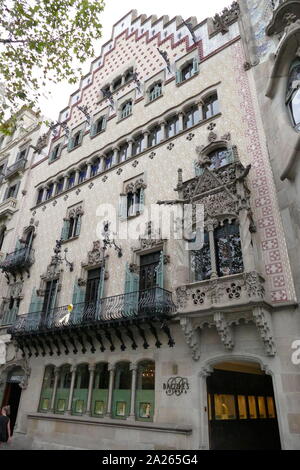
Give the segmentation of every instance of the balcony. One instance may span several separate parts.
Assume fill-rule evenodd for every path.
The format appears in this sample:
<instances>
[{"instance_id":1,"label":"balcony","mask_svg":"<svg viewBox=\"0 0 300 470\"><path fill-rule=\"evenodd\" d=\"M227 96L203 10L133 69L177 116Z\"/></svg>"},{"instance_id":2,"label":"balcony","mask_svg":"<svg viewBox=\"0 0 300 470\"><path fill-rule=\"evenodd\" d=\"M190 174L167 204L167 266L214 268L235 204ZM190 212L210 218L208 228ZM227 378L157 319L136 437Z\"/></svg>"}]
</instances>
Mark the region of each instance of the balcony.
<instances>
[{"instance_id":1,"label":"balcony","mask_svg":"<svg viewBox=\"0 0 300 470\"><path fill-rule=\"evenodd\" d=\"M5 272L10 273L14 275L19 272L26 271L29 273L29 268L34 262L34 250L28 246L24 246L24 247L13 252L7 254L0 262L0 269Z\"/></svg>"},{"instance_id":2,"label":"balcony","mask_svg":"<svg viewBox=\"0 0 300 470\"><path fill-rule=\"evenodd\" d=\"M87 350L87 343L91 345L91 352L95 352L95 342L99 342L101 351L106 350L105 343L107 339L111 352L116 349L116 340L119 344L122 351L126 350L126 336L130 339L131 349L137 349L139 342L136 336L142 337L142 345L146 350L149 346L149 334L155 338L155 345L159 348L162 344L159 338L159 332L163 331L167 336L170 348L175 344L166 321L171 319L171 314L175 312L175 305L172 300L172 294L168 291L157 287L151 289L104 298L96 303L82 303L73 305L73 309L70 313L67 305L50 310L46 316L44 312L39 312L18 316L16 321L8 331L15 338L25 355L25 346L32 355L31 347L35 348L35 355L46 354L45 345L46 343L51 356L55 345L57 354L61 355L61 346L63 346L67 355L69 351L68 343L72 345L74 354L78 352L78 342L84 354ZM159 329L155 326L159 322Z\"/></svg>"},{"instance_id":3,"label":"balcony","mask_svg":"<svg viewBox=\"0 0 300 470\"><path fill-rule=\"evenodd\" d=\"M14 198L8 198L0 204L0 217L6 217L11 218L17 209L17 200Z\"/></svg>"},{"instance_id":4,"label":"balcony","mask_svg":"<svg viewBox=\"0 0 300 470\"><path fill-rule=\"evenodd\" d=\"M21 158L21 159L17 161L12 165L8 167L7 167L5 175L6 178L8 178L13 176L17 173L22 172L25 168L26 162L28 161L24 158Z\"/></svg>"},{"instance_id":5,"label":"balcony","mask_svg":"<svg viewBox=\"0 0 300 470\"><path fill-rule=\"evenodd\" d=\"M238 309L242 306L252 305L260 303L264 300L265 293L264 284L264 280L257 272L250 272L221 277L219 278L196 282L179 287L176 291L177 295L178 313L185 314L200 312L206 313L210 313L224 309L229 309L230 311L234 308Z\"/></svg>"}]
</instances>

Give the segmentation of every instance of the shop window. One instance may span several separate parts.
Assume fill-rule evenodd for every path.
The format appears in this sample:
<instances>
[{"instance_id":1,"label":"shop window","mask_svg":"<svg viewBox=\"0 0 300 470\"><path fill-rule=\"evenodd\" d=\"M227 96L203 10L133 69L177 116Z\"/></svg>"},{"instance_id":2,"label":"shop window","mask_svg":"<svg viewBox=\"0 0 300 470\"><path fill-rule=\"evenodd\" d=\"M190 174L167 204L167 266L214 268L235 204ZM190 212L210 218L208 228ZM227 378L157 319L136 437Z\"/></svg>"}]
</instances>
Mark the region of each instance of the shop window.
<instances>
[{"instance_id":1,"label":"shop window","mask_svg":"<svg viewBox=\"0 0 300 470\"><path fill-rule=\"evenodd\" d=\"M76 367L76 371L74 388L72 402L72 414L79 415L83 414L86 410L89 382L89 370L87 364L82 364Z\"/></svg>"},{"instance_id":2,"label":"shop window","mask_svg":"<svg viewBox=\"0 0 300 470\"><path fill-rule=\"evenodd\" d=\"M50 410L50 407L52 398L54 383L54 377L55 379L54 372L54 366L50 365L45 368L44 376L40 398L39 406L38 410L41 412L46 412Z\"/></svg>"},{"instance_id":3,"label":"shop window","mask_svg":"<svg viewBox=\"0 0 300 470\"><path fill-rule=\"evenodd\" d=\"M101 417L106 413L107 407L108 396L109 378L108 363L97 363L95 370L94 381L92 397L92 415Z\"/></svg>"},{"instance_id":4,"label":"shop window","mask_svg":"<svg viewBox=\"0 0 300 470\"><path fill-rule=\"evenodd\" d=\"M131 397L131 384L132 376L128 362L121 362L116 365L113 395L112 412L114 418L124 419L128 416L130 411Z\"/></svg>"},{"instance_id":5,"label":"shop window","mask_svg":"<svg viewBox=\"0 0 300 470\"><path fill-rule=\"evenodd\" d=\"M204 99L204 103L202 108L203 116L203 120L208 119L214 116L219 113L219 106L218 97L216 93L215 93Z\"/></svg>"},{"instance_id":6,"label":"shop window","mask_svg":"<svg viewBox=\"0 0 300 470\"><path fill-rule=\"evenodd\" d=\"M149 421L153 420L155 399L155 363L152 361L143 361L138 364L137 376L136 389L136 402L135 407L136 419L144 421Z\"/></svg>"},{"instance_id":7,"label":"shop window","mask_svg":"<svg viewBox=\"0 0 300 470\"><path fill-rule=\"evenodd\" d=\"M67 410L71 381L71 366L66 364L61 366L59 374L58 385L55 398L55 413L62 414Z\"/></svg>"}]
</instances>

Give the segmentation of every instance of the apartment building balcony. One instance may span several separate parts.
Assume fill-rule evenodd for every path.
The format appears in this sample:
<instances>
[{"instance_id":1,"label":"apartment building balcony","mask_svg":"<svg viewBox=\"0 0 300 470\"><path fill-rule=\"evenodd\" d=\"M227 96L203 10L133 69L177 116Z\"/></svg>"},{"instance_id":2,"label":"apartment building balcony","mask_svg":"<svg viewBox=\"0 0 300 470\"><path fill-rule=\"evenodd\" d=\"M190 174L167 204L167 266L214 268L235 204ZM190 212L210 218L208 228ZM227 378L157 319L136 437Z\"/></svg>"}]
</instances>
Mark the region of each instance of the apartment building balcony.
<instances>
[{"instance_id":1,"label":"apartment building balcony","mask_svg":"<svg viewBox=\"0 0 300 470\"><path fill-rule=\"evenodd\" d=\"M17 201L16 199L11 197L0 203L0 217L6 217L11 218L17 209Z\"/></svg>"},{"instance_id":2,"label":"apartment building balcony","mask_svg":"<svg viewBox=\"0 0 300 470\"><path fill-rule=\"evenodd\" d=\"M172 299L172 293L156 286L155 288L103 298L97 303L82 303L76 304L71 307L67 305L51 309L47 313L43 312L30 313L18 316L16 321L8 331L18 343L24 354L26 349L32 356L32 350L36 351L34 355L53 353L61 354L64 350L67 355L71 349L75 355L80 349L84 354L91 347L91 352L95 352L97 341L100 345L100 350L104 351L108 346L112 352L119 346L123 352L127 347L135 349L141 344L146 350L149 346L150 337L154 337L156 348L162 346L163 339L159 338L161 330L167 337L170 348L175 344L168 325L176 309ZM125 344L129 339L129 344Z\"/></svg>"},{"instance_id":3,"label":"apartment building balcony","mask_svg":"<svg viewBox=\"0 0 300 470\"><path fill-rule=\"evenodd\" d=\"M25 167L27 160L26 158L21 158L21 159L17 161L12 165L6 168L5 177L8 178L9 178L16 175L16 173L22 173L25 168Z\"/></svg>"},{"instance_id":4,"label":"apartment building balcony","mask_svg":"<svg viewBox=\"0 0 300 470\"><path fill-rule=\"evenodd\" d=\"M4 272L9 273L15 276L17 273L21 273L25 271L29 274L29 270L30 266L34 263L34 250L28 246L24 246L24 247L8 254L0 260L0 268Z\"/></svg>"},{"instance_id":5,"label":"apartment building balcony","mask_svg":"<svg viewBox=\"0 0 300 470\"><path fill-rule=\"evenodd\" d=\"M248 273L242 273L195 282L179 287L176 289L178 308L178 313L186 314L199 313L209 313L223 309L232 311L233 309L237 310L242 307L246 307L250 305L254 305L263 301L265 297L264 281L263 277L256 272L250 272Z\"/></svg>"}]
</instances>

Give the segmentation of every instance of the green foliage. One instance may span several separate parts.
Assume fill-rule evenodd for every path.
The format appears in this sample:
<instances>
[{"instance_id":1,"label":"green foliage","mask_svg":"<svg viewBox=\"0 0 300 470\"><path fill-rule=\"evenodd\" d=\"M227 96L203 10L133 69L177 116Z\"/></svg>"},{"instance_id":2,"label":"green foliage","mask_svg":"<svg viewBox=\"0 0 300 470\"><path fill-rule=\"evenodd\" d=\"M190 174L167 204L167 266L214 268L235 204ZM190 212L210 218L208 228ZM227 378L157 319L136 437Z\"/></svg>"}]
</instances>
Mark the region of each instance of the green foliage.
<instances>
[{"instance_id":1,"label":"green foliage","mask_svg":"<svg viewBox=\"0 0 300 470\"><path fill-rule=\"evenodd\" d=\"M102 26L99 19L104 7L104 0L0 0L0 133L5 121L5 115L12 115L23 105L32 107L36 104L40 95L40 89L48 79L56 83L66 79L70 83L76 83L81 73L78 63L82 63L94 55L93 41L101 37Z\"/></svg>"}]
</instances>

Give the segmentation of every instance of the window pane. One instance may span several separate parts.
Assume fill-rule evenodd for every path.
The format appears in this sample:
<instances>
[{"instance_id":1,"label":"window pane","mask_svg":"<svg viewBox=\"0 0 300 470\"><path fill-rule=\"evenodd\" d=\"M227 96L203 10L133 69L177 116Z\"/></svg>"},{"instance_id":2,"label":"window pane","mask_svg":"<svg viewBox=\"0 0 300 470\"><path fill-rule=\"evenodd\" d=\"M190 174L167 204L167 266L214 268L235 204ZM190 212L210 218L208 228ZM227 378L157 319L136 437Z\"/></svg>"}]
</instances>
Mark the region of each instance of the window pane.
<instances>
[{"instance_id":1,"label":"window pane","mask_svg":"<svg viewBox=\"0 0 300 470\"><path fill-rule=\"evenodd\" d=\"M239 419L247 419L247 414L246 401L246 397L241 395L238 395L238 401L239 415Z\"/></svg>"},{"instance_id":2,"label":"window pane","mask_svg":"<svg viewBox=\"0 0 300 470\"><path fill-rule=\"evenodd\" d=\"M209 246L208 234L206 231L204 234L204 244L202 250L192 251L191 254L191 270L195 281L199 281L211 278L210 277L212 272L211 263L210 251Z\"/></svg>"},{"instance_id":3,"label":"window pane","mask_svg":"<svg viewBox=\"0 0 300 470\"><path fill-rule=\"evenodd\" d=\"M275 418L276 416L275 410L274 401L273 397L267 397L267 402L268 414L269 418Z\"/></svg>"},{"instance_id":4,"label":"window pane","mask_svg":"<svg viewBox=\"0 0 300 470\"><path fill-rule=\"evenodd\" d=\"M249 414L250 418L253 419L257 419L257 415L256 404L255 396L248 396Z\"/></svg>"},{"instance_id":5,"label":"window pane","mask_svg":"<svg viewBox=\"0 0 300 470\"><path fill-rule=\"evenodd\" d=\"M290 107L294 122L295 126L296 125L300 123L300 89L298 89L293 96L291 101L290 103Z\"/></svg>"},{"instance_id":6,"label":"window pane","mask_svg":"<svg viewBox=\"0 0 300 470\"><path fill-rule=\"evenodd\" d=\"M223 395L216 394L214 395L215 409L215 419L218 420L231 420L236 419L235 403L234 396L235 395Z\"/></svg>"},{"instance_id":7,"label":"window pane","mask_svg":"<svg viewBox=\"0 0 300 470\"><path fill-rule=\"evenodd\" d=\"M243 272L243 261L241 247L241 242L239 232L239 226L233 223L229 225L228 221L223 227L218 228L215 232L216 248L218 275L223 276Z\"/></svg>"},{"instance_id":8,"label":"window pane","mask_svg":"<svg viewBox=\"0 0 300 470\"><path fill-rule=\"evenodd\" d=\"M259 416L261 418L265 419L267 418L265 402L265 398L263 396L259 396L258 398Z\"/></svg>"}]
</instances>

